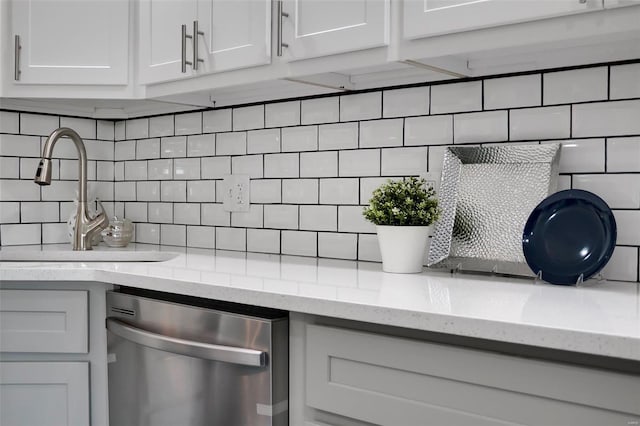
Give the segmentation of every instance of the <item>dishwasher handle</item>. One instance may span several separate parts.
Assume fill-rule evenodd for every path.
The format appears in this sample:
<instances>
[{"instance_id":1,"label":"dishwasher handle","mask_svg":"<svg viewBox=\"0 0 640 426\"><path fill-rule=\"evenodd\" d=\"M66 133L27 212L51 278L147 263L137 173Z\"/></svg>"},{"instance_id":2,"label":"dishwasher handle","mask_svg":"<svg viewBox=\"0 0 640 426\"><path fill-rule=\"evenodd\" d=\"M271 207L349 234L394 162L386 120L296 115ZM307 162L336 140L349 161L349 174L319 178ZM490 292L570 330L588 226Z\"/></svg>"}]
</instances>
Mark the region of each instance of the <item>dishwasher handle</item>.
<instances>
[{"instance_id":1,"label":"dishwasher handle","mask_svg":"<svg viewBox=\"0 0 640 426\"><path fill-rule=\"evenodd\" d=\"M218 345L181 339L158 334L134 327L114 318L106 318L106 328L114 334L132 342L145 346L159 350L202 359L255 367L265 367L267 363L267 353L262 351L230 346Z\"/></svg>"}]
</instances>

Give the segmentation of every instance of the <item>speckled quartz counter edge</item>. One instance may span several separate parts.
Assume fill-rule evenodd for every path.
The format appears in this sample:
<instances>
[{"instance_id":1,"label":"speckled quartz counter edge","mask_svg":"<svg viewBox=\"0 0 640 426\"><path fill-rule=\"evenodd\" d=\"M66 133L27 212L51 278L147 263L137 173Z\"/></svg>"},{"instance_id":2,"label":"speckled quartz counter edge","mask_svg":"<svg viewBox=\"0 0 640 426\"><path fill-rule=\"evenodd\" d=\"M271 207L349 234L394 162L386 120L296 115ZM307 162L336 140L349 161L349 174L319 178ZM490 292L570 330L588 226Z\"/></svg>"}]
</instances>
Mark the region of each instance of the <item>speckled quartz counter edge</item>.
<instances>
[{"instance_id":1,"label":"speckled quartz counter edge","mask_svg":"<svg viewBox=\"0 0 640 426\"><path fill-rule=\"evenodd\" d=\"M449 334L557 349L640 361L640 288L638 284L617 282L588 283L580 287L563 287L537 283L530 280L462 274L454 275L432 271L408 275L383 273L379 264L372 263L222 251L153 247L151 249L181 252L176 258L162 262L56 262L0 262L0 281L95 281L326 316Z\"/></svg>"}]
</instances>

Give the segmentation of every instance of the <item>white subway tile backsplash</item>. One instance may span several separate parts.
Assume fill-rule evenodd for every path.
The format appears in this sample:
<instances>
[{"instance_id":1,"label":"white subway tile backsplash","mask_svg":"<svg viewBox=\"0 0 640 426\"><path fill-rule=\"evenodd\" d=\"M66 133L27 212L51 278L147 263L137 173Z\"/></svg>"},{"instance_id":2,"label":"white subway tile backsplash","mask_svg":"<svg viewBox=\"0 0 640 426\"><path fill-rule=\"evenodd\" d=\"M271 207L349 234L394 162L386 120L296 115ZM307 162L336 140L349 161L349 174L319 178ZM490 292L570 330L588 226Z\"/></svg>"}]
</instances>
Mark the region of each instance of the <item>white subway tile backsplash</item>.
<instances>
[{"instance_id":1,"label":"white subway tile backsplash","mask_svg":"<svg viewBox=\"0 0 640 426\"><path fill-rule=\"evenodd\" d=\"M339 151L339 176L343 177L370 176L380 176L380 149L364 149L362 150Z\"/></svg>"},{"instance_id":2,"label":"white subway tile backsplash","mask_svg":"<svg viewBox=\"0 0 640 426\"><path fill-rule=\"evenodd\" d=\"M494 109L541 106L541 88L542 86L540 74L488 79L484 81L484 109Z\"/></svg>"},{"instance_id":3,"label":"white subway tile backsplash","mask_svg":"<svg viewBox=\"0 0 640 426\"><path fill-rule=\"evenodd\" d=\"M388 119L386 120L364 121L360 123L360 139L359 144L360 148L367 148L393 146L401 146L403 143L403 119Z\"/></svg>"},{"instance_id":4,"label":"white subway tile backsplash","mask_svg":"<svg viewBox=\"0 0 640 426\"><path fill-rule=\"evenodd\" d=\"M327 98L310 99L301 101L301 124L312 124L336 122L339 121L339 97L325 97Z\"/></svg>"},{"instance_id":5,"label":"white subway tile backsplash","mask_svg":"<svg viewBox=\"0 0 640 426\"><path fill-rule=\"evenodd\" d=\"M357 259L357 234L331 233L320 232L318 235L318 256L323 257L354 260Z\"/></svg>"},{"instance_id":6,"label":"white subway tile backsplash","mask_svg":"<svg viewBox=\"0 0 640 426\"><path fill-rule=\"evenodd\" d=\"M193 247L200 248L211 249L215 248L215 228L207 226L187 226L187 247Z\"/></svg>"},{"instance_id":7,"label":"white subway tile backsplash","mask_svg":"<svg viewBox=\"0 0 640 426\"><path fill-rule=\"evenodd\" d=\"M136 140L126 140L115 143L115 149L114 157L115 161L135 160L136 156ZM70 149L70 152L67 157L74 158L73 155L75 153L74 149ZM72 148L72 144L68 144L69 148Z\"/></svg>"},{"instance_id":8,"label":"white subway tile backsplash","mask_svg":"<svg viewBox=\"0 0 640 426\"><path fill-rule=\"evenodd\" d=\"M125 202L125 217L130 220L134 222L147 222L148 216L148 204L144 202Z\"/></svg>"},{"instance_id":9,"label":"white subway tile backsplash","mask_svg":"<svg viewBox=\"0 0 640 426\"><path fill-rule=\"evenodd\" d=\"M617 238L616 243L620 245L627 245L640 246L640 210L613 210L617 228Z\"/></svg>"},{"instance_id":10,"label":"white subway tile backsplash","mask_svg":"<svg viewBox=\"0 0 640 426\"><path fill-rule=\"evenodd\" d=\"M640 208L640 174L618 174L606 175L601 174L597 175L573 175L573 187L576 189L581 189L593 192L601 197L612 208L627 208L636 209Z\"/></svg>"},{"instance_id":11,"label":"white subway tile backsplash","mask_svg":"<svg viewBox=\"0 0 640 426\"><path fill-rule=\"evenodd\" d=\"M211 156L215 155L215 134L203 134L201 135L191 135L187 137L187 156L192 157L200 157Z\"/></svg>"},{"instance_id":12,"label":"white subway tile backsplash","mask_svg":"<svg viewBox=\"0 0 640 426\"><path fill-rule=\"evenodd\" d=\"M248 175L252 179L262 178L264 173L263 170L263 155L246 155L248 156L232 157L232 165L231 169L233 174Z\"/></svg>"},{"instance_id":13,"label":"white subway tile backsplash","mask_svg":"<svg viewBox=\"0 0 640 426\"><path fill-rule=\"evenodd\" d=\"M414 117L405 119L404 140L404 145L430 145L453 144L453 116L446 115L440 116Z\"/></svg>"},{"instance_id":14,"label":"white subway tile backsplash","mask_svg":"<svg viewBox=\"0 0 640 426\"><path fill-rule=\"evenodd\" d=\"M608 71L607 67L600 67L596 68L579 69L547 73L543 74L543 99L544 105L548 105L581 102L586 101L603 100L607 99L608 83Z\"/></svg>"},{"instance_id":15,"label":"white subway tile backsplash","mask_svg":"<svg viewBox=\"0 0 640 426\"><path fill-rule=\"evenodd\" d=\"M482 109L482 81L469 82L449 84L437 85L431 87L431 114L438 114L458 112L474 111Z\"/></svg>"},{"instance_id":16,"label":"white subway tile backsplash","mask_svg":"<svg viewBox=\"0 0 640 426\"><path fill-rule=\"evenodd\" d=\"M359 198L359 179L355 178L338 178L334 179L320 179L320 195L319 200L320 204L334 204L338 205L345 204L358 204Z\"/></svg>"},{"instance_id":17,"label":"white subway tile backsplash","mask_svg":"<svg viewBox=\"0 0 640 426\"><path fill-rule=\"evenodd\" d=\"M572 139L574 140L555 141L543 142L546 143L560 143L562 147L560 156L559 173L596 173L605 171L605 139Z\"/></svg>"},{"instance_id":18,"label":"white subway tile backsplash","mask_svg":"<svg viewBox=\"0 0 640 426\"><path fill-rule=\"evenodd\" d=\"M103 201L113 201L115 197L114 187L115 183L113 182L102 182L98 181L96 182L89 182L88 186L89 194L89 199L98 198Z\"/></svg>"},{"instance_id":19,"label":"white subway tile backsplash","mask_svg":"<svg viewBox=\"0 0 640 426\"><path fill-rule=\"evenodd\" d=\"M215 181L207 180L196 180L187 182L187 202L193 203L204 202L212 203L216 201Z\"/></svg>"},{"instance_id":20,"label":"white subway tile backsplash","mask_svg":"<svg viewBox=\"0 0 640 426\"><path fill-rule=\"evenodd\" d=\"M216 155L243 155L247 153L247 136L246 132L236 132L234 133L221 133L216 135Z\"/></svg>"},{"instance_id":21,"label":"white subway tile backsplash","mask_svg":"<svg viewBox=\"0 0 640 426\"><path fill-rule=\"evenodd\" d=\"M358 258L361 260L379 262L381 261L381 256L378 242L377 235L363 234L359 234L358 239Z\"/></svg>"},{"instance_id":22,"label":"white subway tile backsplash","mask_svg":"<svg viewBox=\"0 0 640 426\"><path fill-rule=\"evenodd\" d=\"M232 130L232 109L220 109L222 110L203 111L203 132L207 133L228 132Z\"/></svg>"},{"instance_id":23,"label":"white subway tile backsplash","mask_svg":"<svg viewBox=\"0 0 640 426\"><path fill-rule=\"evenodd\" d=\"M201 212L200 205L196 203L175 203L174 205L173 222L177 224L198 225L200 224L200 214Z\"/></svg>"},{"instance_id":24,"label":"white subway tile backsplash","mask_svg":"<svg viewBox=\"0 0 640 426\"><path fill-rule=\"evenodd\" d=\"M301 205L299 210L300 218L299 226L301 230L330 231L337 231L337 206L305 205Z\"/></svg>"},{"instance_id":25,"label":"white subway tile backsplash","mask_svg":"<svg viewBox=\"0 0 640 426\"><path fill-rule=\"evenodd\" d=\"M640 63L635 63L633 64L629 64L616 66L612 66L610 70L610 99L617 99L640 98Z\"/></svg>"},{"instance_id":26,"label":"white subway tile backsplash","mask_svg":"<svg viewBox=\"0 0 640 426\"><path fill-rule=\"evenodd\" d=\"M355 123L338 123L319 126L319 150L330 150L353 149L358 147L359 131L359 124L354 122Z\"/></svg>"},{"instance_id":27,"label":"white subway tile backsplash","mask_svg":"<svg viewBox=\"0 0 640 426\"><path fill-rule=\"evenodd\" d=\"M263 206L256 204L251 204L249 210L245 212L231 212L231 226L235 227L254 228L259 228L263 227Z\"/></svg>"},{"instance_id":28,"label":"white subway tile backsplash","mask_svg":"<svg viewBox=\"0 0 640 426\"><path fill-rule=\"evenodd\" d=\"M300 127L288 127L281 129L281 152L314 151L318 149L318 126L302 126Z\"/></svg>"},{"instance_id":29,"label":"white subway tile backsplash","mask_svg":"<svg viewBox=\"0 0 640 426\"><path fill-rule=\"evenodd\" d=\"M319 184L317 179L287 179L282 181L282 203L299 204L318 204L318 188Z\"/></svg>"},{"instance_id":30,"label":"white subway tile backsplash","mask_svg":"<svg viewBox=\"0 0 640 426\"><path fill-rule=\"evenodd\" d=\"M135 234L136 242L150 244L160 244L160 224L144 223L138 223L135 227Z\"/></svg>"},{"instance_id":31,"label":"white subway tile backsplash","mask_svg":"<svg viewBox=\"0 0 640 426\"><path fill-rule=\"evenodd\" d=\"M262 229L247 229L247 250L251 252L271 253L280 254L280 231L276 230Z\"/></svg>"},{"instance_id":32,"label":"white subway tile backsplash","mask_svg":"<svg viewBox=\"0 0 640 426\"><path fill-rule=\"evenodd\" d=\"M429 105L430 87L425 87L407 88L403 89L387 90L383 91L383 107L382 116L386 118L391 117L401 117L419 115L425 115L429 113Z\"/></svg>"},{"instance_id":33,"label":"white subway tile backsplash","mask_svg":"<svg viewBox=\"0 0 640 426\"><path fill-rule=\"evenodd\" d=\"M158 137L167 136L171 136L175 135L174 120L174 115L166 115L162 116L153 117L149 118L149 136L153 138Z\"/></svg>"},{"instance_id":34,"label":"white subway tile backsplash","mask_svg":"<svg viewBox=\"0 0 640 426\"><path fill-rule=\"evenodd\" d=\"M40 187L29 180L6 180L2 179L0 182L0 195L3 201L36 201L40 200Z\"/></svg>"},{"instance_id":35,"label":"white subway tile backsplash","mask_svg":"<svg viewBox=\"0 0 640 426\"><path fill-rule=\"evenodd\" d=\"M628 137L626 138L609 138L607 141L607 172L640 172L640 137Z\"/></svg>"},{"instance_id":36,"label":"white subway tile backsplash","mask_svg":"<svg viewBox=\"0 0 640 426\"><path fill-rule=\"evenodd\" d=\"M149 203L148 208L148 213L149 221L153 223L173 223L173 203Z\"/></svg>"},{"instance_id":37,"label":"white subway tile backsplash","mask_svg":"<svg viewBox=\"0 0 640 426\"><path fill-rule=\"evenodd\" d=\"M23 202L21 205L21 222L24 223L58 222L60 218L59 215L59 203L55 202Z\"/></svg>"},{"instance_id":38,"label":"white subway tile backsplash","mask_svg":"<svg viewBox=\"0 0 640 426\"><path fill-rule=\"evenodd\" d=\"M236 108L233 109L233 131L265 128L264 116L265 112L264 105L257 105L255 106Z\"/></svg>"},{"instance_id":39,"label":"white subway tile backsplash","mask_svg":"<svg viewBox=\"0 0 640 426\"><path fill-rule=\"evenodd\" d=\"M97 139L97 125L96 120L83 118L61 117L60 120L60 127L67 127L72 129L77 132L82 139Z\"/></svg>"},{"instance_id":40,"label":"white subway tile backsplash","mask_svg":"<svg viewBox=\"0 0 640 426\"><path fill-rule=\"evenodd\" d=\"M149 119L145 118L140 119L125 120L125 139L143 139L149 137Z\"/></svg>"},{"instance_id":41,"label":"white subway tile backsplash","mask_svg":"<svg viewBox=\"0 0 640 426\"><path fill-rule=\"evenodd\" d=\"M114 186L115 194L115 198L120 201L136 201L136 182L116 182ZM60 197L60 200L68 199L68 197L64 198ZM44 192L43 194L43 200L44 198Z\"/></svg>"},{"instance_id":42,"label":"white subway tile backsplash","mask_svg":"<svg viewBox=\"0 0 640 426\"><path fill-rule=\"evenodd\" d=\"M382 165L381 174L384 176L397 176L418 175L426 173L428 165L427 147L403 147L401 148L390 148L382 150Z\"/></svg>"},{"instance_id":43,"label":"white subway tile backsplash","mask_svg":"<svg viewBox=\"0 0 640 426\"><path fill-rule=\"evenodd\" d=\"M384 183L391 179L384 177L380 177L378 178L364 178L360 179L360 204L364 205L369 204L369 200L371 199L374 190Z\"/></svg>"},{"instance_id":44,"label":"white subway tile backsplash","mask_svg":"<svg viewBox=\"0 0 640 426\"><path fill-rule=\"evenodd\" d=\"M154 182L150 181L148 182L136 182L136 193L138 201L160 201L160 182Z\"/></svg>"},{"instance_id":45,"label":"white subway tile backsplash","mask_svg":"<svg viewBox=\"0 0 640 426\"><path fill-rule=\"evenodd\" d=\"M248 131L247 136L247 154L264 153L275 153L280 152L280 129L263 129L261 130Z\"/></svg>"},{"instance_id":46,"label":"white subway tile backsplash","mask_svg":"<svg viewBox=\"0 0 640 426\"><path fill-rule=\"evenodd\" d=\"M125 164L125 180L133 180L138 181L147 179L147 161L126 161Z\"/></svg>"},{"instance_id":47,"label":"white subway tile backsplash","mask_svg":"<svg viewBox=\"0 0 640 426\"><path fill-rule=\"evenodd\" d=\"M230 213L226 211L221 203L217 203L215 204L202 204L201 221L202 225L226 226L230 226Z\"/></svg>"},{"instance_id":48,"label":"white subway tile backsplash","mask_svg":"<svg viewBox=\"0 0 640 426\"><path fill-rule=\"evenodd\" d=\"M0 234L2 237L2 244L8 246L18 245L39 244L41 243L41 224L4 224L0 226Z\"/></svg>"},{"instance_id":49,"label":"white subway tile backsplash","mask_svg":"<svg viewBox=\"0 0 640 426\"><path fill-rule=\"evenodd\" d=\"M160 148L161 158L186 157L186 136L175 136L173 137L162 137L161 140Z\"/></svg>"},{"instance_id":50,"label":"white subway tile backsplash","mask_svg":"<svg viewBox=\"0 0 640 426\"><path fill-rule=\"evenodd\" d=\"M164 201L182 202L186 202L186 181L161 181L161 200Z\"/></svg>"},{"instance_id":51,"label":"white subway tile backsplash","mask_svg":"<svg viewBox=\"0 0 640 426\"><path fill-rule=\"evenodd\" d=\"M20 113L20 133L24 135L33 135L48 136L55 130L60 127L60 118L56 116L44 115L36 114Z\"/></svg>"},{"instance_id":52,"label":"white subway tile backsplash","mask_svg":"<svg viewBox=\"0 0 640 426\"><path fill-rule=\"evenodd\" d=\"M628 136L640 134L640 100L635 100L631 101L623 101L592 103L573 105L573 116L572 125L573 137L608 136Z\"/></svg>"},{"instance_id":53,"label":"white subway tile backsplash","mask_svg":"<svg viewBox=\"0 0 640 426\"><path fill-rule=\"evenodd\" d=\"M638 247L629 247L617 246L610 260L603 270L602 273L605 278L609 280L636 281L638 280Z\"/></svg>"},{"instance_id":54,"label":"white subway tile backsplash","mask_svg":"<svg viewBox=\"0 0 640 426\"><path fill-rule=\"evenodd\" d=\"M167 245L182 246L186 246L186 227L183 225L161 224L160 227L160 244Z\"/></svg>"},{"instance_id":55,"label":"white subway tile backsplash","mask_svg":"<svg viewBox=\"0 0 640 426\"><path fill-rule=\"evenodd\" d=\"M113 121L97 120L97 133L96 138L100 140L111 141L112 143L115 139L115 127Z\"/></svg>"},{"instance_id":56,"label":"white subway tile backsplash","mask_svg":"<svg viewBox=\"0 0 640 426\"><path fill-rule=\"evenodd\" d=\"M484 112L464 114L459 114L454 117L454 143L459 144L467 143L490 142L499 142L508 140L508 111L491 111L489 112Z\"/></svg>"},{"instance_id":57,"label":"white subway tile backsplash","mask_svg":"<svg viewBox=\"0 0 640 426\"><path fill-rule=\"evenodd\" d=\"M0 201L0 223L4 224L13 223L20 223L20 202L14 202Z\"/></svg>"},{"instance_id":58,"label":"white subway tile backsplash","mask_svg":"<svg viewBox=\"0 0 640 426\"><path fill-rule=\"evenodd\" d=\"M148 161L148 180L169 180L173 178L173 160L169 159L159 159Z\"/></svg>"},{"instance_id":59,"label":"white subway tile backsplash","mask_svg":"<svg viewBox=\"0 0 640 426\"><path fill-rule=\"evenodd\" d=\"M565 175L560 175L558 178L558 183L557 190L560 191L564 190L571 189L572 185L571 180L572 182L572 180L571 176Z\"/></svg>"},{"instance_id":60,"label":"white subway tile backsplash","mask_svg":"<svg viewBox=\"0 0 640 426\"><path fill-rule=\"evenodd\" d=\"M42 244L53 244L70 243L70 238L68 234L68 228L66 223L42 223Z\"/></svg>"},{"instance_id":61,"label":"white subway tile backsplash","mask_svg":"<svg viewBox=\"0 0 640 426\"><path fill-rule=\"evenodd\" d=\"M300 101L291 101L287 102L273 103L265 105L265 127L274 127L295 126L300 125L301 109Z\"/></svg>"},{"instance_id":62,"label":"white subway tile backsplash","mask_svg":"<svg viewBox=\"0 0 640 426\"><path fill-rule=\"evenodd\" d=\"M338 174L338 153L334 151L329 151L327 152L306 152L300 154L300 177L336 177Z\"/></svg>"},{"instance_id":63,"label":"white subway tile backsplash","mask_svg":"<svg viewBox=\"0 0 640 426\"><path fill-rule=\"evenodd\" d=\"M554 107L528 108L510 111L510 140L530 140L553 139L570 138L571 106L558 106Z\"/></svg>"},{"instance_id":64,"label":"white subway tile backsplash","mask_svg":"<svg viewBox=\"0 0 640 426\"><path fill-rule=\"evenodd\" d=\"M231 174L231 157L206 157L201 159L201 179L222 179L226 175Z\"/></svg>"},{"instance_id":65,"label":"white subway tile backsplash","mask_svg":"<svg viewBox=\"0 0 640 426\"><path fill-rule=\"evenodd\" d=\"M115 181L123 181L124 179L124 161L119 161L121 162L115 162L114 165L114 173ZM151 170L151 165L148 165L148 170Z\"/></svg>"},{"instance_id":66,"label":"white subway tile backsplash","mask_svg":"<svg viewBox=\"0 0 640 426\"><path fill-rule=\"evenodd\" d=\"M174 168L173 175L175 180L181 180L186 179L191 180L200 179L200 158L178 158L174 160Z\"/></svg>"},{"instance_id":67,"label":"white subway tile backsplash","mask_svg":"<svg viewBox=\"0 0 640 426\"><path fill-rule=\"evenodd\" d=\"M264 157L264 177L269 178L280 178L299 177L299 153L287 153L285 154L266 154Z\"/></svg>"},{"instance_id":68,"label":"white subway tile backsplash","mask_svg":"<svg viewBox=\"0 0 640 426\"><path fill-rule=\"evenodd\" d=\"M282 254L306 256L317 256L317 232L297 231L281 231L281 236L282 246L281 250Z\"/></svg>"},{"instance_id":69,"label":"white subway tile backsplash","mask_svg":"<svg viewBox=\"0 0 640 426\"><path fill-rule=\"evenodd\" d=\"M281 180L277 179L261 179L255 180L256 179L250 181L250 203L280 203L282 191Z\"/></svg>"},{"instance_id":70,"label":"white subway tile backsplash","mask_svg":"<svg viewBox=\"0 0 640 426\"><path fill-rule=\"evenodd\" d=\"M7 156L30 157L39 158L41 154L40 147L40 137L36 136L8 135L6 134L0 134L0 156Z\"/></svg>"},{"instance_id":71,"label":"white subway tile backsplash","mask_svg":"<svg viewBox=\"0 0 640 426\"><path fill-rule=\"evenodd\" d=\"M121 141L125 139L126 139L126 128L125 121L119 121L114 124L114 137L115 141Z\"/></svg>"},{"instance_id":72,"label":"white subway tile backsplash","mask_svg":"<svg viewBox=\"0 0 640 426\"><path fill-rule=\"evenodd\" d=\"M340 97L340 121L353 121L380 118L381 116L382 104L382 92L368 92L370 93L365 93L350 95L345 95Z\"/></svg>"},{"instance_id":73,"label":"white subway tile backsplash","mask_svg":"<svg viewBox=\"0 0 640 426\"><path fill-rule=\"evenodd\" d=\"M192 113L176 114L175 117L175 135L183 135L202 134L202 121L203 121L201 112L196 112Z\"/></svg>"},{"instance_id":74,"label":"white subway tile backsplash","mask_svg":"<svg viewBox=\"0 0 640 426\"><path fill-rule=\"evenodd\" d=\"M19 133L19 114L15 112L5 111L0 111L0 133Z\"/></svg>"},{"instance_id":75,"label":"white subway tile backsplash","mask_svg":"<svg viewBox=\"0 0 640 426\"><path fill-rule=\"evenodd\" d=\"M145 159L160 159L160 138L153 138L151 139L141 139L136 142L136 159L142 160Z\"/></svg>"},{"instance_id":76,"label":"white subway tile backsplash","mask_svg":"<svg viewBox=\"0 0 640 426\"><path fill-rule=\"evenodd\" d=\"M363 206L338 206L338 231L341 232L366 233L375 233L375 226L364 218L363 213Z\"/></svg>"},{"instance_id":77,"label":"white subway tile backsplash","mask_svg":"<svg viewBox=\"0 0 640 426\"><path fill-rule=\"evenodd\" d=\"M219 249L227 250L246 251L246 229L238 228L232 228L218 227L215 234L216 240L216 248Z\"/></svg>"},{"instance_id":78,"label":"white subway tile backsplash","mask_svg":"<svg viewBox=\"0 0 640 426\"><path fill-rule=\"evenodd\" d=\"M276 204L272 205L264 205L264 228L289 229L298 229L298 218L299 208L297 205Z\"/></svg>"},{"instance_id":79,"label":"white subway tile backsplash","mask_svg":"<svg viewBox=\"0 0 640 426\"><path fill-rule=\"evenodd\" d=\"M16 157L0 157L0 179L15 179L19 178L20 174L20 158Z\"/></svg>"}]
</instances>

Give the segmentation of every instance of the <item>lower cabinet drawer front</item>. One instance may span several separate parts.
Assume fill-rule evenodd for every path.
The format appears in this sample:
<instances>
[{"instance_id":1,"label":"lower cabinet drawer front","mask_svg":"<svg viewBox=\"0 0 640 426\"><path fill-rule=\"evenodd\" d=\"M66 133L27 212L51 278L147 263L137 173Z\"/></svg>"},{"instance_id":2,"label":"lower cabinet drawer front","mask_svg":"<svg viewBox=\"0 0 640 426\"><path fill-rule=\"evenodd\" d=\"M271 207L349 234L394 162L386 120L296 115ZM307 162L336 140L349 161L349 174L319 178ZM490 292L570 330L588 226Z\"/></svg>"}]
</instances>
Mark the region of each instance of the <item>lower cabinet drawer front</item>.
<instances>
[{"instance_id":1,"label":"lower cabinet drawer front","mask_svg":"<svg viewBox=\"0 0 640 426\"><path fill-rule=\"evenodd\" d=\"M89 362L0 362L0 426L66 426L88 426L90 421L89 416Z\"/></svg>"},{"instance_id":2,"label":"lower cabinet drawer front","mask_svg":"<svg viewBox=\"0 0 640 426\"><path fill-rule=\"evenodd\" d=\"M625 424L638 420L640 413L640 376L630 375L455 347L323 326L306 325L306 402L308 406L366 422L388 426L445 425L490 425L523 424L584 425Z\"/></svg>"},{"instance_id":3,"label":"lower cabinet drawer front","mask_svg":"<svg viewBox=\"0 0 640 426\"><path fill-rule=\"evenodd\" d=\"M0 352L65 353L88 353L88 291L58 290L0 290Z\"/></svg>"}]
</instances>

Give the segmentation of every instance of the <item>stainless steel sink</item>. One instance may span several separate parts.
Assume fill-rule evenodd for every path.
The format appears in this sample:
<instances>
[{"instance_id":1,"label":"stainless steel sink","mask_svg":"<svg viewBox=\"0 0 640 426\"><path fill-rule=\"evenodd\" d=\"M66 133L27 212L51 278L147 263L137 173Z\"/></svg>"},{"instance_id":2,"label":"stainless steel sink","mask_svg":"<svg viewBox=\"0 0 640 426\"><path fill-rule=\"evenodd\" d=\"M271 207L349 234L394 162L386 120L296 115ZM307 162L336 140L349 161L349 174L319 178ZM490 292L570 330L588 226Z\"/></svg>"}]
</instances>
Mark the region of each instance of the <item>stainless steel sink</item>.
<instances>
[{"instance_id":1,"label":"stainless steel sink","mask_svg":"<svg viewBox=\"0 0 640 426\"><path fill-rule=\"evenodd\" d=\"M128 249L112 249L104 247L98 247L92 250L86 251L72 251L68 245L64 245L62 249L55 246L11 247L3 247L0 251L0 261L15 262L160 262L169 260L178 256L178 253L163 251Z\"/></svg>"}]
</instances>

